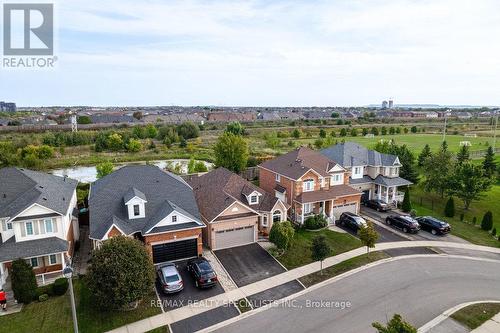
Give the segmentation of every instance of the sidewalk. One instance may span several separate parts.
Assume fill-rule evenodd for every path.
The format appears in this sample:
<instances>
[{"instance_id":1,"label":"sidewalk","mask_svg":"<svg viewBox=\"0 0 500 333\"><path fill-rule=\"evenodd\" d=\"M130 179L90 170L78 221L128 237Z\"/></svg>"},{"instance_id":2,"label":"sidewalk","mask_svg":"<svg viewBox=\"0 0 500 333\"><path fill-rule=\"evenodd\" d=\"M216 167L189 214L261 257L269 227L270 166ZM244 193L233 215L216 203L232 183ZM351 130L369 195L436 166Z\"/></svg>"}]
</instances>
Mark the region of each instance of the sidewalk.
<instances>
[{"instance_id":1,"label":"sidewalk","mask_svg":"<svg viewBox=\"0 0 500 333\"><path fill-rule=\"evenodd\" d=\"M118 333L140 333L173 323L236 301L249 296L283 284L321 270L319 261L313 263L296 268L260 281L245 286L210 298L203 301L203 303L190 305L179 308L114 329L109 332ZM372 251L380 251L399 248L424 247L447 247L475 251L482 251L492 253L500 254L500 248L495 248L470 244L465 244L435 241L403 241L399 242L378 243ZM323 263L323 269L332 266L344 261L366 253L366 247L361 247L326 259Z\"/></svg>"},{"instance_id":2,"label":"sidewalk","mask_svg":"<svg viewBox=\"0 0 500 333\"><path fill-rule=\"evenodd\" d=\"M471 333L496 333L500 332L500 313L498 313L492 318L487 321L479 327L473 330Z\"/></svg>"}]
</instances>

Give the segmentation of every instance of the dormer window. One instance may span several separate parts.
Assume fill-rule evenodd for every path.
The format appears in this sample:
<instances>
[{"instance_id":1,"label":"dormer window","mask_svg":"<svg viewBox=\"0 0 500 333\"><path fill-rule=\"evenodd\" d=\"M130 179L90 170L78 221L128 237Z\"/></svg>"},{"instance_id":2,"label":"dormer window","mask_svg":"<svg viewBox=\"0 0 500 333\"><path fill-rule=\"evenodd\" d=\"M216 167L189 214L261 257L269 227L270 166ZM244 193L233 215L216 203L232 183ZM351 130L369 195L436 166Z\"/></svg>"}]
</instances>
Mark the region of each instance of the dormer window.
<instances>
[{"instance_id":1,"label":"dormer window","mask_svg":"<svg viewBox=\"0 0 500 333\"><path fill-rule=\"evenodd\" d=\"M363 178L363 172L364 174L363 167L364 166L356 166L352 168L352 178L355 179Z\"/></svg>"},{"instance_id":2,"label":"dormer window","mask_svg":"<svg viewBox=\"0 0 500 333\"><path fill-rule=\"evenodd\" d=\"M314 189L314 180L310 179L303 181L303 190L304 192L313 191Z\"/></svg>"},{"instance_id":3,"label":"dormer window","mask_svg":"<svg viewBox=\"0 0 500 333\"><path fill-rule=\"evenodd\" d=\"M139 216L140 214L140 206L138 203L137 205L133 205L134 216Z\"/></svg>"},{"instance_id":4,"label":"dormer window","mask_svg":"<svg viewBox=\"0 0 500 333\"><path fill-rule=\"evenodd\" d=\"M258 197L257 195L254 195L250 196L250 202L251 204L255 204L258 203Z\"/></svg>"},{"instance_id":5,"label":"dormer window","mask_svg":"<svg viewBox=\"0 0 500 333\"><path fill-rule=\"evenodd\" d=\"M275 174L275 178L276 182L280 182L280 174Z\"/></svg>"}]
</instances>

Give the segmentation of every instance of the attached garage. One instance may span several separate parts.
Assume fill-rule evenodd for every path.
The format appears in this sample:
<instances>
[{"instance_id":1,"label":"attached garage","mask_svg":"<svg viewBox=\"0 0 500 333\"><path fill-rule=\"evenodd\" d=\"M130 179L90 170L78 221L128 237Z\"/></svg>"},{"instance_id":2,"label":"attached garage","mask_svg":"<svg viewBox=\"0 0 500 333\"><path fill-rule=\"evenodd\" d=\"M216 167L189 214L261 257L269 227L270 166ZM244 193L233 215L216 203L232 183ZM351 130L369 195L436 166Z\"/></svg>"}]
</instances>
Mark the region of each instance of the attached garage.
<instances>
[{"instance_id":1,"label":"attached garage","mask_svg":"<svg viewBox=\"0 0 500 333\"><path fill-rule=\"evenodd\" d=\"M334 214L336 221L339 217L340 219L340 215L345 212L350 212L356 214L357 214L357 203L346 203L348 204L333 206L333 216Z\"/></svg>"},{"instance_id":2,"label":"attached garage","mask_svg":"<svg viewBox=\"0 0 500 333\"><path fill-rule=\"evenodd\" d=\"M238 246L247 244L255 242L255 225L250 225L252 226L238 227L230 229L219 230L215 231L215 238L214 236L215 244L214 249L220 249Z\"/></svg>"},{"instance_id":3,"label":"attached garage","mask_svg":"<svg viewBox=\"0 0 500 333\"><path fill-rule=\"evenodd\" d=\"M180 241L164 243L160 244L152 245L153 261L155 264L165 262L188 258L193 257L197 257L198 253L197 249L198 245L197 244L198 241L196 237L195 239L191 239Z\"/></svg>"}]
</instances>

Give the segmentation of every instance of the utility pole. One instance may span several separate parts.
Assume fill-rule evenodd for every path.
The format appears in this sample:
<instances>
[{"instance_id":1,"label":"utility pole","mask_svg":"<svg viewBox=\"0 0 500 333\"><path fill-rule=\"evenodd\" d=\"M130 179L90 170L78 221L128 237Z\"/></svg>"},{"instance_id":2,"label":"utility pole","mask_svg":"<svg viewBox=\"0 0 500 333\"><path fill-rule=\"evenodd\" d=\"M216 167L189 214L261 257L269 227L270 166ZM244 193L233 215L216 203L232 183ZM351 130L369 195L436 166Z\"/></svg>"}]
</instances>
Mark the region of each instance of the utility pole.
<instances>
[{"instance_id":1,"label":"utility pole","mask_svg":"<svg viewBox=\"0 0 500 333\"><path fill-rule=\"evenodd\" d=\"M499 109L496 109L495 112L495 125L494 132L493 149L496 154L496 137L498 121L498 113Z\"/></svg>"}]
</instances>

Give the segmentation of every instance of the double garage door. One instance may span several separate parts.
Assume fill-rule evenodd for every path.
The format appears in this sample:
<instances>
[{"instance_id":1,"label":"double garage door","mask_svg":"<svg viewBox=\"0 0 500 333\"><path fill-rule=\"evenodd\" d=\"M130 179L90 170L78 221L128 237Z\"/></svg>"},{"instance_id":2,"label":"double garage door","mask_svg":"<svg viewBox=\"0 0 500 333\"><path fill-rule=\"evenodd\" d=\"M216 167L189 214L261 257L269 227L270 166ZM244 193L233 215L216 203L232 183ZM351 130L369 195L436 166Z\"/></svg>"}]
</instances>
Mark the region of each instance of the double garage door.
<instances>
[{"instance_id":1,"label":"double garage door","mask_svg":"<svg viewBox=\"0 0 500 333\"><path fill-rule=\"evenodd\" d=\"M220 230L215 231L215 245L214 249L220 249L238 246L247 244L255 242L255 225L251 225L253 226L240 227L232 229Z\"/></svg>"},{"instance_id":2,"label":"double garage door","mask_svg":"<svg viewBox=\"0 0 500 333\"><path fill-rule=\"evenodd\" d=\"M155 264L164 262L177 260L186 258L195 257L198 255L197 248L197 238L186 240L166 243L154 245L152 247L153 257L153 261Z\"/></svg>"},{"instance_id":3,"label":"double garage door","mask_svg":"<svg viewBox=\"0 0 500 333\"><path fill-rule=\"evenodd\" d=\"M356 214L357 214L357 204L355 203L351 203L349 204L334 206L333 209L333 213L335 217L336 220L340 218L341 214L344 212L350 212Z\"/></svg>"}]
</instances>

